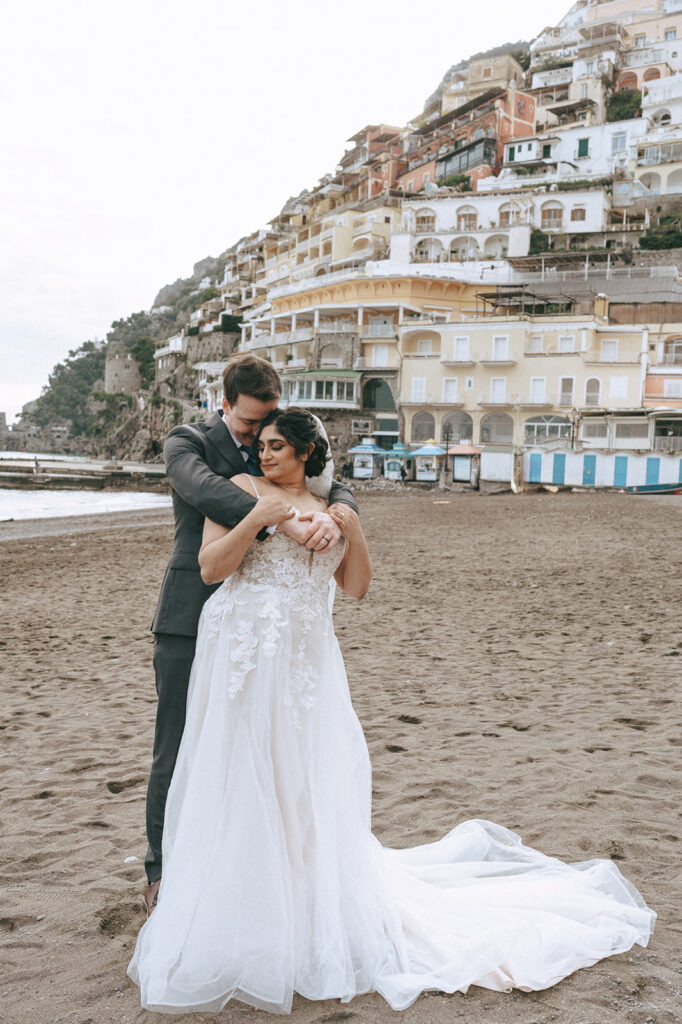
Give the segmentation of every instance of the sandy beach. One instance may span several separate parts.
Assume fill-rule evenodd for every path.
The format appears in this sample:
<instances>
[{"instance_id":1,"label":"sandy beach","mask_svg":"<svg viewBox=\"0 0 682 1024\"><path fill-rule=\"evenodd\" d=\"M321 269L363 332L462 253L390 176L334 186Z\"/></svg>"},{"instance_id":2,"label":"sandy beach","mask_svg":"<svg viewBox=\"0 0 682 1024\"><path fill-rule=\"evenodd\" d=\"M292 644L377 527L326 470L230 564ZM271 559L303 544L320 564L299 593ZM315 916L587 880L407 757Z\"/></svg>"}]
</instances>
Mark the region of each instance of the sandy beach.
<instances>
[{"instance_id":1,"label":"sandy beach","mask_svg":"<svg viewBox=\"0 0 682 1024\"><path fill-rule=\"evenodd\" d=\"M433 492L407 495L363 493L359 498L376 574L368 597L359 603L340 595L334 613L357 712L365 729L373 764L374 832L387 845L404 846L433 840L466 818L489 818L519 832L526 843L568 861L611 857L660 915L651 945L585 969L546 992L501 994L472 988L467 995L427 994L399 1015L373 994L349 1003L293 1001L292 1024L350 1021L403 1024L652 1024L681 1022L682 822L680 808L682 629L679 559L682 505L671 499L650 501L623 494L456 495ZM125 972L143 916L144 800L151 753L155 704L150 623L173 532L168 511L6 524L0 533L0 559L4 582L1 814L0 1021L4 1024L115 1024L161 1021L271 1021L265 1014L231 1002L222 1013L171 1017L145 1013Z\"/></svg>"}]
</instances>

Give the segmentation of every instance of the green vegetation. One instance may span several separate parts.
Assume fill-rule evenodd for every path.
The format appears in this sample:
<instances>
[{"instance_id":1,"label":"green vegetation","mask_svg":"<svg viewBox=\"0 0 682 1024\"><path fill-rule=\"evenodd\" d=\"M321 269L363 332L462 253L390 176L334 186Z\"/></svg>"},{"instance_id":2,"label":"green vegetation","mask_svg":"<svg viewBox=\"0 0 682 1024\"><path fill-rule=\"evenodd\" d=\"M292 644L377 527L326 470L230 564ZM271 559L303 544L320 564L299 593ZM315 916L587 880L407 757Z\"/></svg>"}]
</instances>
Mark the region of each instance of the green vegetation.
<instances>
[{"instance_id":1,"label":"green vegetation","mask_svg":"<svg viewBox=\"0 0 682 1024\"><path fill-rule=\"evenodd\" d=\"M223 313L221 316L220 330L226 333L232 333L241 334L240 327L242 321L242 317Z\"/></svg>"},{"instance_id":2,"label":"green vegetation","mask_svg":"<svg viewBox=\"0 0 682 1024\"><path fill-rule=\"evenodd\" d=\"M122 410L126 408L132 408L132 395L120 393L111 393L97 390L91 393L91 399L95 406L88 432L90 436L101 436L106 434Z\"/></svg>"},{"instance_id":3,"label":"green vegetation","mask_svg":"<svg viewBox=\"0 0 682 1024\"><path fill-rule=\"evenodd\" d=\"M574 181L561 181L557 183L557 190L560 192L567 192L588 189L593 189L602 188L607 191L611 191L613 186L613 178L608 177L597 179L582 179Z\"/></svg>"},{"instance_id":4,"label":"green vegetation","mask_svg":"<svg viewBox=\"0 0 682 1024\"><path fill-rule=\"evenodd\" d=\"M612 94L607 103L606 112L606 122L615 122L641 116L641 91L633 89L622 89Z\"/></svg>"},{"instance_id":5,"label":"green vegetation","mask_svg":"<svg viewBox=\"0 0 682 1024\"><path fill-rule=\"evenodd\" d=\"M197 309L206 302L218 297L219 293L217 287L210 287L204 289L197 295L193 297L194 308Z\"/></svg>"},{"instance_id":6,"label":"green vegetation","mask_svg":"<svg viewBox=\"0 0 682 1024\"><path fill-rule=\"evenodd\" d=\"M133 357L138 363L142 386L148 388L153 385L155 377L155 371L154 352L157 346L154 340L148 337L142 337L130 347L130 352Z\"/></svg>"},{"instance_id":7,"label":"green vegetation","mask_svg":"<svg viewBox=\"0 0 682 1024\"><path fill-rule=\"evenodd\" d=\"M557 69L572 67L572 59L551 58L547 58L534 67L534 72L542 72Z\"/></svg>"},{"instance_id":8,"label":"green vegetation","mask_svg":"<svg viewBox=\"0 0 682 1024\"><path fill-rule=\"evenodd\" d=\"M648 229L644 235L640 237L639 245L640 249L653 250L663 250L677 248L682 248L682 230L681 215L673 212L660 217L657 225Z\"/></svg>"},{"instance_id":9,"label":"green vegetation","mask_svg":"<svg viewBox=\"0 0 682 1024\"><path fill-rule=\"evenodd\" d=\"M529 254L531 255L548 252L550 247L550 239L548 235L540 230L535 229L531 231L530 239Z\"/></svg>"},{"instance_id":10,"label":"green vegetation","mask_svg":"<svg viewBox=\"0 0 682 1024\"><path fill-rule=\"evenodd\" d=\"M66 360L56 365L49 376L49 381L38 400L32 418L38 425L45 426L61 421L70 421L71 433L77 435L88 433L95 420L95 416L89 403L93 386L104 378L105 358L105 343L100 341L86 341L79 348L70 351Z\"/></svg>"},{"instance_id":11,"label":"green vegetation","mask_svg":"<svg viewBox=\"0 0 682 1024\"><path fill-rule=\"evenodd\" d=\"M454 174L438 181L439 186L458 188L461 191L466 192L471 191L471 183L470 176L462 173Z\"/></svg>"}]
</instances>

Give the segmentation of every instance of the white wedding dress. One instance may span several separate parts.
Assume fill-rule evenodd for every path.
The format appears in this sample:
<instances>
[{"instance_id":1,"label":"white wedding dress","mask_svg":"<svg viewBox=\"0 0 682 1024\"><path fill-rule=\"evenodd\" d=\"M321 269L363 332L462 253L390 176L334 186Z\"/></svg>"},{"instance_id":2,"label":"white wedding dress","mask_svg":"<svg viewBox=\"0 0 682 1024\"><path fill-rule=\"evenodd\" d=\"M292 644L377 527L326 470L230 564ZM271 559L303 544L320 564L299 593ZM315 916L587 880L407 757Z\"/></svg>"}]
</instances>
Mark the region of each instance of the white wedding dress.
<instances>
[{"instance_id":1,"label":"white wedding dress","mask_svg":"<svg viewBox=\"0 0 682 1024\"><path fill-rule=\"evenodd\" d=\"M157 910L142 927L128 973L140 987L143 1007L163 1012L216 1011L232 998L273 1012L289 1012L294 991L311 1000L337 998L345 1002L358 994L376 990L397 1010L409 1006L423 990L464 991L472 984L498 990L547 988L575 970L648 941L656 917L612 862L596 860L569 865L524 846L518 836L501 826L480 819L461 823L439 842L404 850L383 848L371 833L371 770L364 734L352 707L342 658L334 633L328 601L329 581L343 553L340 546L328 555L314 556L279 532L252 545L239 570L205 603L190 685L186 725L166 807L162 882Z\"/></svg>"}]
</instances>

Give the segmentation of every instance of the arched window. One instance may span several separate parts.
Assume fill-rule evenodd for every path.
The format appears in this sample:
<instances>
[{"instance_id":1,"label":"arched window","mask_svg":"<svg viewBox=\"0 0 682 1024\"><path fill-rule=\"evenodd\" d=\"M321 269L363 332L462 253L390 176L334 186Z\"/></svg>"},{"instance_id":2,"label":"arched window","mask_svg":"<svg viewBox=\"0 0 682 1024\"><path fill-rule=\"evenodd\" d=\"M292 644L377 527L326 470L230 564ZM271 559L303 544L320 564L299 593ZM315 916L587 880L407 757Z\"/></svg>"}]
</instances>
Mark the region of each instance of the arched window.
<instances>
[{"instance_id":1,"label":"arched window","mask_svg":"<svg viewBox=\"0 0 682 1024\"><path fill-rule=\"evenodd\" d=\"M508 414L502 413L490 413L482 418L480 428L480 439L481 443L513 443L513 420Z\"/></svg>"},{"instance_id":2,"label":"arched window","mask_svg":"<svg viewBox=\"0 0 682 1024\"><path fill-rule=\"evenodd\" d=\"M500 204L498 211L498 222L500 227L507 227L515 225L520 222L520 211L517 205L510 202Z\"/></svg>"},{"instance_id":3,"label":"arched window","mask_svg":"<svg viewBox=\"0 0 682 1024\"><path fill-rule=\"evenodd\" d=\"M659 69L654 67L655 68L648 68L644 73L643 78L643 82L649 82L657 80L661 78L661 73Z\"/></svg>"},{"instance_id":4,"label":"arched window","mask_svg":"<svg viewBox=\"0 0 682 1024\"><path fill-rule=\"evenodd\" d=\"M417 233L424 233L433 232L435 229L436 218L434 212L428 209L419 209L415 215L415 229Z\"/></svg>"},{"instance_id":5,"label":"arched window","mask_svg":"<svg viewBox=\"0 0 682 1024\"><path fill-rule=\"evenodd\" d=\"M473 422L472 418L468 413L461 411L458 411L447 414L443 419L441 423L441 441L449 440L450 443L454 444L471 442L473 435Z\"/></svg>"},{"instance_id":6,"label":"arched window","mask_svg":"<svg viewBox=\"0 0 682 1024\"><path fill-rule=\"evenodd\" d=\"M476 260L479 256L479 247L477 242L474 238L466 237L452 239L450 246L449 257L451 261L460 262L468 260Z\"/></svg>"},{"instance_id":7,"label":"arched window","mask_svg":"<svg viewBox=\"0 0 682 1024\"><path fill-rule=\"evenodd\" d=\"M547 415L537 415L525 421L524 428L524 444L538 444L563 438L570 439L571 435L571 423L566 417Z\"/></svg>"},{"instance_id":8,"label":"arched window","mask_svg":"<svg viewBox=\"0 0 682 1024\"><path fill-rule=\"evenodd\" d=\"M634 89L633 90L638 89L638 82L637 75L632 72L625 72L618 78L618 90Z\"/></svg>"},{"instance_id":9,"label":"arched window","mask_svg":"<svg viewBox=\"0 0 682 1024\"><path fill-rule=\"evenodd\" d=\"M433 438L435 433L435 421L433 415L427 412L419 412L413 417L411 427L411 440L414 442L424 442Z\"/></svg>"},{"instance_id":10,"label":"arched window","mask_svg":"<svg viewBox=\"0 0 682 1024\"><path fill-rule=\"evenodd\" d=\"M483 129L480 127L476 127L473 131L471 137L473 142L483 137Z\"/></svg>"},{"instance_id":11,"label":"arched window","mask_svg":"<svg viewBox=\"0 0 682 1024\"><path fill-rule=\"evenodd\" d=\"M649 171L639 177L640 183L646 187L651 194L657 195L661 193L662 187L662 179L660 173Z\"/></svg>"},{"instance_id":12,"label":"arched window","mask_svg":"<svg viewBox=\"0 0 682 1024\"><path fill-rule=\"evenodd\" d=\"M562 226L563 212L563 205L555 200L544 203L541 209L541 225L543 230L560 230Z\"/></svg>"},{"instance_id":13,"label":"arched window","mask_svg":"<svg viewBox=\"0 0 682 1024\"><path fill-rule=\"evenodd\" d=\"M666 340L665 347L665 363L672 365L682 365L682 336L672 336Z\"/></svg>"},{"instance_id":14,"label":"arched window","mask_svg":"<svg viewBox=\"0 0 682 1024\"><path fill-rule=\"evenodd\" d=\"M665 109L661 109L656 111L653 115L652 120L655 125L660 126L671 124L671 115L669 110Z\"/></svg>"},{"instance_id":15,"label":"arched window","mask_svg":"<svg viewBox=\"0 0 682 1024\"><path fill-rule=\"evenodd\" d=\"M342 368L343 364L343 353L341 347L337 344L331 343L320 346L320 368Z\"/></svg>"},{"instance_id":16,"label":"arched window","mask_svg":"<svg viewBox=\"0 0 682 1024\"><path fill-rule=\"evenodd\" d=\"M380 411L391 411L395 410L395 404L391 390L385 380L379 379L372 379L366 382L363 391L363 406L368 409L372 409Z\"/></svg>"},{"instance_id":17,"label":"arched window","mask_svg":"<svg viewBox=\"0 0 682 1024\"><path fill-rule=\"evenodd\" d=\"M508 236L497 234L489 237L486 241L484 247L484 257L494 259L504 258L507 254L509 241Z\"/></svg>"},{"instance_id":18,"label":"arched window","mask_svg":"<svg viewBox=\"0 0 682 1024\"><path fill-rule=\"evenodd\" d=\"M420 239L415 248L414 262L439 262L443 260L444 252L443 247L440 240L434 238Z\"/></svg>"},{"instance_id":19,"label":"arched window","mask_svg":"<svg viewBox=\"0 0 682 1024\"><path fill-rule=\"evenodd\" d=\"M586 381L585 392L585 406L599 406L600 402L601 388L601 381L597 378L590 378Z\"/></svg>"},{"instance_id":20,"label":"arched window","mask_svg":"<svg viewBox=\"0 0 682 1024\"><path fill-rule=\"evenodd\" d=\"M457 231L473 231L477 229L477 210L472 206L463 206L458 209L457 214Z\"/></svg>"}]
</instances>

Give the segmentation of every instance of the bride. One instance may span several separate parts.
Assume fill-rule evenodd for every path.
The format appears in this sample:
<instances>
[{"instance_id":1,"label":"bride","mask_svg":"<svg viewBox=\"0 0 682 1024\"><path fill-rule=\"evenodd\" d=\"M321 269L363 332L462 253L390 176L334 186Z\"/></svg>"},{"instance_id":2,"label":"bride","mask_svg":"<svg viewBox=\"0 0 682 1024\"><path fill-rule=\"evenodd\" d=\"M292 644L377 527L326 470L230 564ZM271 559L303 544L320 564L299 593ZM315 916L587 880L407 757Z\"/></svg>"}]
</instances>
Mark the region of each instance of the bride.
<instances>
[{"instance_id":1,"label":"bride","mask_svg":"<svg viewBox=\"0 0 682 1024\"><path fill-rule=\"evenodd\" d=\"M259 494L255 509L231 532L207 520L199 559L205 582L225 581L204 607L188 697L187 721L167 803L163 844L164 871L158 907L141 929L128 974L140 986L143 1007L162 1012L217 1011L233 998L266 1010L289 1013L294 991L311 1000L337 998L345 1002L358 994L376 990L397 1010L407 1007L425 990L463 991L473 984L500 991L542 989L604 957L647 943L656 917L612 862L595 860L569 865L524 846L518 836L500 825L480 820L462 822L439 842L402 850L383 848L371 834L371 769L363 732L351 704L346 677L329 610L330 579L358 599L366 593L372 573L359 517L348 507L335 516L346 542L326 555L314 555L277 530L265 543L252 543L261 528L319 508L319 501L306 489L305 478L322 474L328 448L307 410L273 412L264 422L257 442L263 477L236 476L234 482Z\"/></svg>"}]
</instances>

